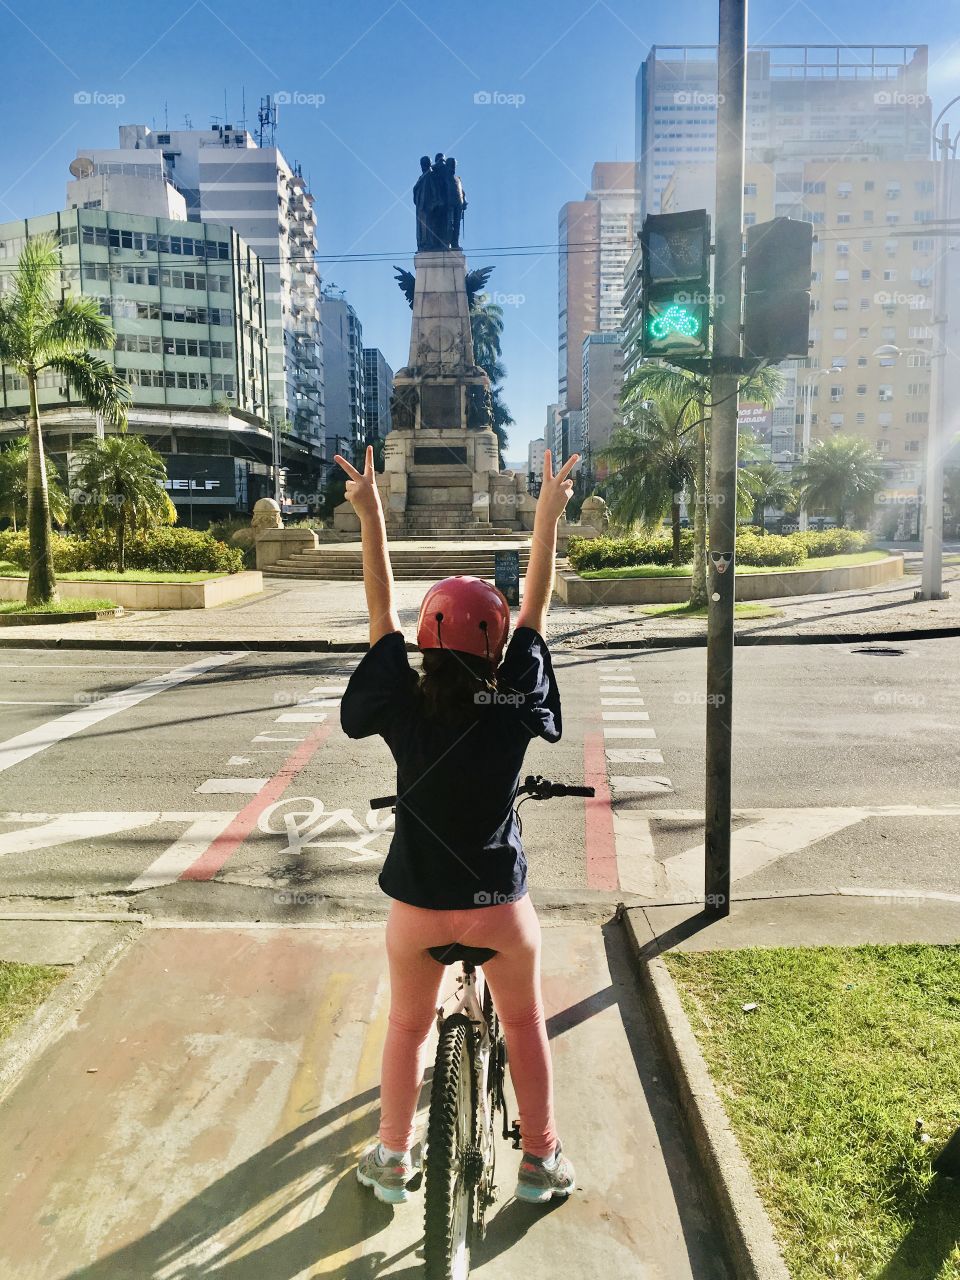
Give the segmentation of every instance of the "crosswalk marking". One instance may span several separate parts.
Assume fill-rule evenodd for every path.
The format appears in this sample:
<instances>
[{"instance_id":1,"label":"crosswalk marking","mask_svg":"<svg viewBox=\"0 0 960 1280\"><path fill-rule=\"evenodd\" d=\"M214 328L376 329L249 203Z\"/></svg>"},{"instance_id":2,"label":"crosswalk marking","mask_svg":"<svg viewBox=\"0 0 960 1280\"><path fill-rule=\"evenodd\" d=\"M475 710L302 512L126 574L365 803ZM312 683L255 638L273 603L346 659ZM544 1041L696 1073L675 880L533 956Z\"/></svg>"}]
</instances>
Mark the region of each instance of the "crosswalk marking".
<instances>
[{"instance_id":1,"label":"crosswalk marking","mask_svg":"<svg viewBox=\"0 0 960 1280\"><path fill-rule=\"evenodd\" d=\"M602 716L603 722L620 721L644 721L649 720L649 713L645 711L603 711Z\"/></svg>"},{"instance_id":2,"label":"crosswalk marking","mask_svg":"<svg viewBox=\"0 0 960 1280\"><path fill-rule=\"evenodd\" d=\"M610 787L616 792L639 794L655 794L673 791L671 780L665 777L651 776L614 775L609 778Z\"/></svg>"},{"instance_id":3,"label":"crosswalk marking","mask_svg":"<svg viewBox=\"0 0 960 1280\"><path fill-rule=\"evenodd\" d=\"M641 697L607 697L601 698L601 706L640 705L644 705L644 699Z\"/></svg>"},{"instance_id":4,"label":"crosswalk marking","mask_svg":"<svg viewBox=\"0 0 960 1280\"><path fill-rule=\"evenodd\" d=\"M602 696L621 694L633 694L638 692L638 686L629 684L621 684L617 685L609 685L601 686L600 691Z\"/></svg>"},{"instance_id":5,"label":"crosswalk marking","mask_svg":"<svg viewBox=\"0 0 960 1280\"><path fill-rule=\"evenodd\" d=\"M326 713L300 712L290 712L279 715L276 719L275 723L316 723L325 721L328 718Z\"/></svg>"},{"instance_id":6,"label":"crosswalk marking","mask_svg":"<svg viewBox=\"0 0 960 1280\"><path fill-rule=\"evenodd\" d=\"M256 794L269 780L265 778L246 778L234 777L232 778L218 778L208 779L195 789L197 794Z\"/></svg>"},{"instance_id":7,"label":"crosswalk marking","mask_svg":"<svg viewBox=\"0 0 960 1280\"><path fill-rule=\"evenodd\" d=\"M659 749L647 748L640 749L632 748L607 748L605 754L609 763L618 764L663 763L663 754Z\"/></svg>"}]
</instances>

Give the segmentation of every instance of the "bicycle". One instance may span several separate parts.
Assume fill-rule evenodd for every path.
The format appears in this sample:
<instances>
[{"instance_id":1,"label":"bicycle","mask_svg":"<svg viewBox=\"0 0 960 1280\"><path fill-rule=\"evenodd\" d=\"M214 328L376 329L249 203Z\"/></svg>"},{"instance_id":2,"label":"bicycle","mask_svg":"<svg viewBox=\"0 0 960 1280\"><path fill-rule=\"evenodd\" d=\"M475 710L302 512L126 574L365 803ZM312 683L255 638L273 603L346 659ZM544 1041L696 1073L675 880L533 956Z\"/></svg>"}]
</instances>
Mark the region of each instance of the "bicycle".
<instances>
[{"instance_id":1,"label":"bicycle","mask_svg":"<svg viewBox=\"0 0 960 1280\"><path fill-rule=\"evenodd\" d=\"M424 1219L424 1253L426 1280L465 1280L469 1272L471 1245L485 1237L487 1211L497 1200L495 1114L502 1113L502 1137L519 1150L522 1146L518 1120L509 1123L504 1089L507 1060L506 1047L492 999L480 966L497 952L454 942L429 948L430 954L444 966L460 962L456 993L436 1009L439 1037L432 1081L426 1140L421 1163L425 1194ZM518 790L517 810L526 799L544 800L560 796L594 797L594 787L559 784L537 775L528 775ZM396 795L371 800L371 808L396 807ZM446 1016L443 1007L452 997L456 1007Z\"/></svg>"}]
</instances>

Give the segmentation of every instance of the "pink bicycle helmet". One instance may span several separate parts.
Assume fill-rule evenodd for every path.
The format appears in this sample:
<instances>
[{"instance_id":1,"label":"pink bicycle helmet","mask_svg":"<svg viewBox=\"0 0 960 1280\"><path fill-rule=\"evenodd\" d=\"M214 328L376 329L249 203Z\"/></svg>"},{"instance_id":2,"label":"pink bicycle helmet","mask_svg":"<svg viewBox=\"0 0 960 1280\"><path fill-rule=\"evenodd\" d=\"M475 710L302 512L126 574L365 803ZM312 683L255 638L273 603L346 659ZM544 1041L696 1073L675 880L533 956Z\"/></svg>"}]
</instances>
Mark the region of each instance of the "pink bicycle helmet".
<instances>
[{"instance_id":1,"label":"pink bicycle helmet","mask_svg":"<svg viewBox=\"0 0 960 1280\"><path fill-rule=\"evenodd\" d=\"M496 665L500 660L510 627L510 606L503 594L490 583L472 576L454 576L441 580L429 589L422 602L417 626L417 643L420 650L447 649L486 658Z\"/></svg>"}]
</instances>

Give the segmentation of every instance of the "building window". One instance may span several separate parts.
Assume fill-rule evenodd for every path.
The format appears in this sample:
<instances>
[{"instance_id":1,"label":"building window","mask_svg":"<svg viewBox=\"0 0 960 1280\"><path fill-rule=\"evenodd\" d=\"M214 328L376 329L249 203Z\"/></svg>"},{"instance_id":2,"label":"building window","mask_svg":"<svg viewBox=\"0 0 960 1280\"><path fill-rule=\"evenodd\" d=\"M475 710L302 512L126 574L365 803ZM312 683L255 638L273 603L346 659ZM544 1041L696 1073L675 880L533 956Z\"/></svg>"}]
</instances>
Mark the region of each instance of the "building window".
<instances>
[{"instance_id":1,"label":"building window","mask_svg":"<svg viewBox=\"0 0 960 1280\"><path fill-rule=\"evenodd\" d=\"M845 282L849 281L849 269L837 269L834 274L834 279L839 282Z\"/></svg>"},{"instance_id":2,"label":"building window","mask_svg":"<svg viewBox=\"0 0 960 1280\"><path fill-rule=\"evenodd\" d=\"M878 397L881 402L889 402L893 400L893 388L892 384L881 384L878 389Z\"/></svg>"},{"instance_id":3,"label":"building window","mask_svg":"<svg viewBox=\"0 0 960 1280\"><path fill-rule=\"evenodd\" d=\"M863 396L867 394L867 384L858 384L856 390L857 396Z\"/></svg>"},{"instance_id":4,"label":"building window","mask_svg":"<svg viewBox=\"0 0 960 1280\"><path fill-rule=\"evenodd\" d=\"M876 441L876 448L878 452L885 452L889 451L890 443L888 439L882 438L878 438Z\"/></svg>"},{"instance_id":5,"label":"building window","mask_svg":"<svg viewBox=\"0 0 960 1280\"><path fill-rule=\"evenodd\" d=\"M915 439L904 442L904 450L908 453L920 453L920 441Z\"/></svg>"}]
</instances>

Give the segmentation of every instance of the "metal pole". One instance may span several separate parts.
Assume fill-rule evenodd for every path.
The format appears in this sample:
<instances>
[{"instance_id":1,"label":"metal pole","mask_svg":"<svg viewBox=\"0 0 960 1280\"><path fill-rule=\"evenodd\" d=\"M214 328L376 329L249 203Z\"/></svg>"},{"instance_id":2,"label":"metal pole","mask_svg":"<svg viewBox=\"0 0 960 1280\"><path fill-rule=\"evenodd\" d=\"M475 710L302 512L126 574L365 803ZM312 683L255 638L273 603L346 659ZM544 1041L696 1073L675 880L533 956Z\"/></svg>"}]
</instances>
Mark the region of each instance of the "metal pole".
<instances>
[{"instance_id":1,"label":"metal pole","mask_svg":"<svg viewBox=\"0 0 960 1280\"><path fill-rule=\"evenodd\" d=\"M945 448L949 446L944 433L943 388L946 347L946 301L948 258L952 246L947 241L942 247L937 260L933 291L933 348L931 362L930 407L927 434L923 518L923 551L921 588L916 598L930 600L943 598L942 569L943 489L943 462ZM941 161L937 178L937 217L941 226L949 216L951 163L948 124L943 123L940 136Z\"/></svg>"},{"instance_id":2,"label":"metal pole","mask_svg":"<svg viewBox=\"0 0 960 1280\"><path fill-rule=\"evenodd\" d=\"M801 463L805 464L809 453L811 434L812 391L813 387L812 381L808 381L803 384L804 408L802 431ZM809 525L809 516L805 502L801 507L799 514L799 528L801 532L807 532ZM800 371L798 367L798 379Z\"/></svg>"},{"instance_id":3,"label":"metal pole","mask_svg":"<svg viewBox=\"0 0 960 1280\"><path fill-rule=\"evenodd\" d=\"M705 825L705 908L718 917L730 913L731 768L734 624L738 392L738 375L732 363L741 356L742 268L742 232L746 71L747 0L719 0L716 216L714 285L713 371L711 380L710 459L711 513L709 527Z\"/></svg>"}]
</instances>

